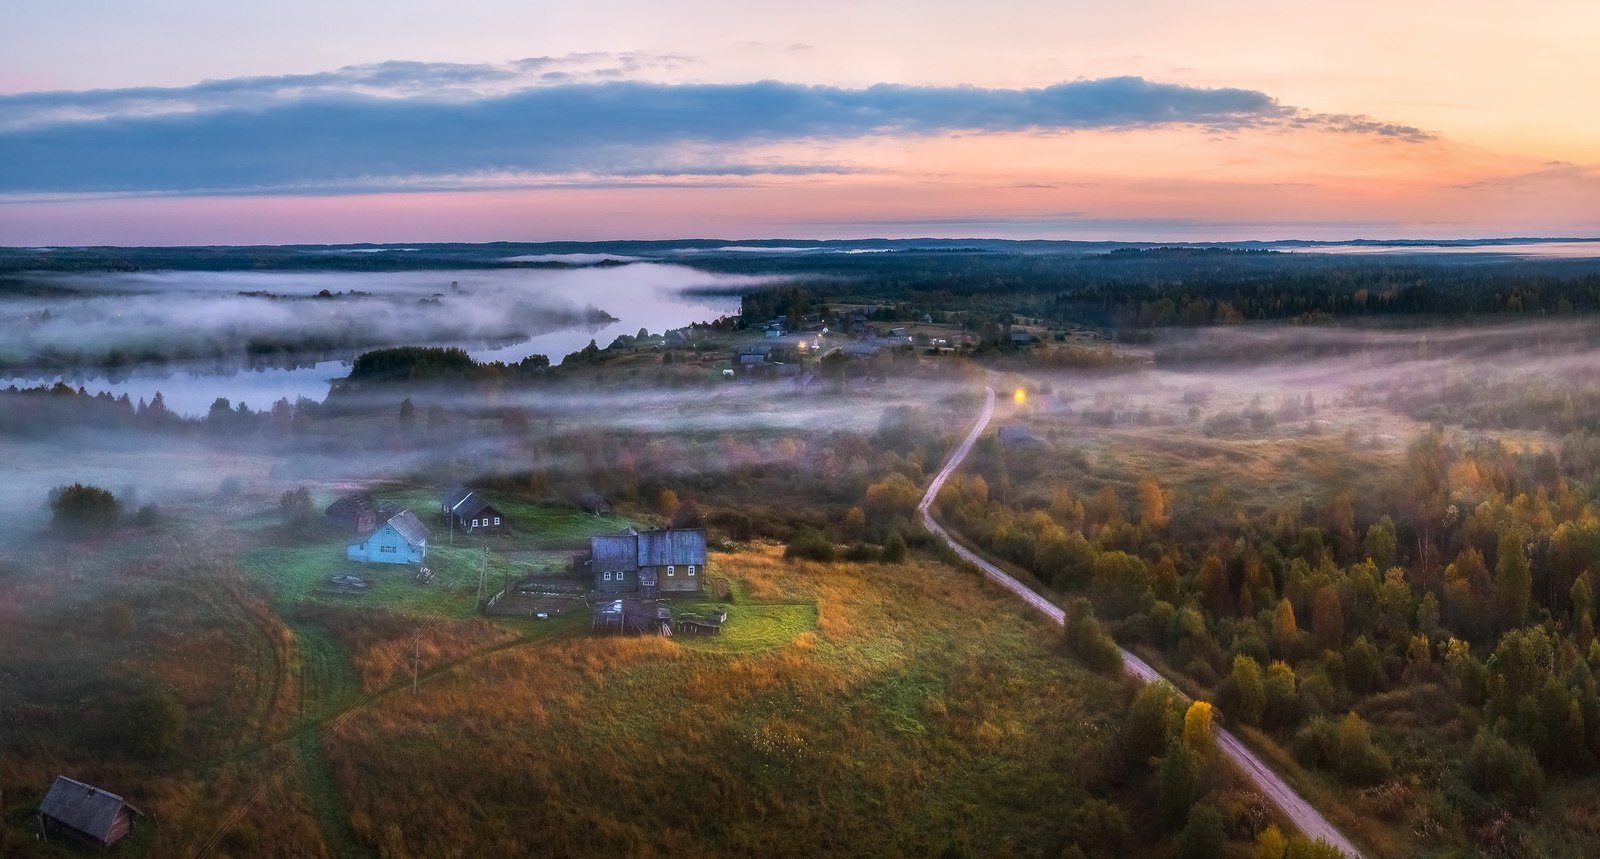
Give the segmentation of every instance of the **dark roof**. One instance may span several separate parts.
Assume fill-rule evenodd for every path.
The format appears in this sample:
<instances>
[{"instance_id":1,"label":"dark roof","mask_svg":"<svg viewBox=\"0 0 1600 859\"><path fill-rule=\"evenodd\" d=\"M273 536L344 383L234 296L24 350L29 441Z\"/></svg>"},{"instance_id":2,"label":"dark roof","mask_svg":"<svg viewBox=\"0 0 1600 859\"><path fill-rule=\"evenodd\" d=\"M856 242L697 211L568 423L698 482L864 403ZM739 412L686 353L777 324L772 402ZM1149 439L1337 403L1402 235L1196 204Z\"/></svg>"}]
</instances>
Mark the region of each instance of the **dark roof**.
<instances>
[{"instance_id":1,"label":"dark roof","mask_svg":"<svg viewBox=\"0 0 1600 859\"><path fill-rule=\"evenodd\" d=\"M445 495L442 502L443 506L457 517L469 519L475 517L484 510L492 506L478 494L465 488L461 487Z\"/></svg>"},{"instance_id":2,"label":"dark roof","mask_svg":"<svg viewBox=\"0 0 1600 859\"><path fill-rule=\"evenodd\" d=\"M394 527L408 543L414 546L421 546L425 544L429 534L428 530L418 518L410 510L402 509L386 518L386 523Z\"/></svg>"},{"instance_id":3,"label":"dark roof","mask_svg":"<svg viewBox=\"0 0 1600 859\"><path fill-rule=\"evenodd\" d=\"M1000 426L997 434L1002 442L1011 443L1017 443L1033 441L1032 435L1026 427L1017 425Z\"/></svg>"},{"instance_id":4,"label":"dark roof","mask_svg":"<svg viewBox=\"0 0 1600 859\"><path fill-rule=\"evenodd\" d=\"M599 572L637 569L637 535L630 533L616 536L596 536L591 539L592 569Z\"/></svg>"},{"instance_id":5,"label":"dark roof","mask_svg":"<svg viewBox=\"0 0 1600 859\"><path fill-rule=\"evenodd\" d=\"M120 811L125 807L136 814L142 813L124 801L122 797L63 776L58 777L40 804L39 812L102 842L106 841Z\"/></svg>"},{"instance_id":6,"label":"dark roof","mask_svg":"<svg viewBox=\"0 0 1600 859\"><path fill-rule=\"evenodd\" d=\"M706 544L705 531L698 529L670 529L645 532L638 535L638 561L640 566L683 565L704 565L706 556Z\"/></svg>"},{"instance_id":7,"label":"dark roof","mask_svg":"<svg viewBox=\"0 0 1600 859\"><path fill-rule=\"evenodd\" d=\"M354 519L361 514L375 515L378 505L372 494L365 490L359 490L340 497L326 508L325 515L336 518L347 518Z\"/></svg>"}]
</instances>

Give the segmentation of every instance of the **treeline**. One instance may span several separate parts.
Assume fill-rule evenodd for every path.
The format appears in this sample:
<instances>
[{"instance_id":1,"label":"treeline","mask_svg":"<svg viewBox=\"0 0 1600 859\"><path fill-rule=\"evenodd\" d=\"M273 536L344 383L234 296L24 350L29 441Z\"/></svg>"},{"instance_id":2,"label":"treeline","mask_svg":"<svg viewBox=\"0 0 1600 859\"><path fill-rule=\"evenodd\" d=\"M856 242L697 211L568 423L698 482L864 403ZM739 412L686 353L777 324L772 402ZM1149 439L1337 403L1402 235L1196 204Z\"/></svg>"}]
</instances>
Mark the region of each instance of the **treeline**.
<instances>
[{"instance_id":1,"label":"treeline","mask_svg":"<svg viewBox=\"0 0 1600 859\"><path fill-rule=\"evenodd\" d=\"M882 302L904 308L899 318L920 318L923 313L1016 313L1062 325L1082 325L1125 330L1269 320L1308 322L1395 317L1580 314L1600 311L1600 265L1588 260L1522 260L1496 256L1492 262L1439 258L1240 252L1193 249L1148 249L1093 255L1057 253L992 253L958 254L904 251L891 254L829 255L745 259L709 258L696 264L725 273L789 273L800 280L759 300L761 318L783 315L789 308L842 300Z\"/></svg>"},{"instance_id":2,"label":"treeline","mask_svg":"<svg viewBox=\"0 0 1600 859\"><path fill-rule=\"evenodd\" d=\"M1365 808L1443 844L1464 832L1481 847L1528 854L1533 836L1523 811L1539 807L1547 778L1587 774L1600 763L1600 641L1595 634L1596 570L1600 570L1600 509L1594 500L1593 440L1576 436L1559 452L1515 453L1492 441L1457 447L1430 433L1409 448L1404 469L1369 499L1338 491L1321 507L1303 505L1251 514L1206 498L1179 497L1145 476L1130 495L1111 482L1085 497L1060 486L1042 496L998 444L982 444L973 458L978 474L952 479L938 500L942 516L988 551L1024 568L1063 594L1083 594L1121 642L1150 648L1205 690L1227 716L1275 735L1299 760L1354 790Z\"/></svg>"}]
</instances>

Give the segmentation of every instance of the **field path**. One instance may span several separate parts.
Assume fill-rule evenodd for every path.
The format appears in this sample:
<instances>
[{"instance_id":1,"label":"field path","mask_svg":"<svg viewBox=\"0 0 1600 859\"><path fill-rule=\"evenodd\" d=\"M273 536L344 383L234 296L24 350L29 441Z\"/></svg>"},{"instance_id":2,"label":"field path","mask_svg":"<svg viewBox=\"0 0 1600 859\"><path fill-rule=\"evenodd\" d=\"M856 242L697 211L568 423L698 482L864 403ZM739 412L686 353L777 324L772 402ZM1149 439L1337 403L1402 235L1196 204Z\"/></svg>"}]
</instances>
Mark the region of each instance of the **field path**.
<instances>
[{"instance_id":1,"label":"field path","mask_svg":"<svg viewBox=\"0 0 1600 859\"><path fill-rule=\"evenodd\" d=\"M1361 853L1335 827L1228 730L1218 725L1215 729L1218 748L1303 834L1331 845L1351 859L1361 859ZM1022 599L1057 624L1064 624L1064 613L1062 609L1017 579L964 546L933 518L930 507L949 477L969 454L993 417L996 397L993 387L986 387L985 403L974 426L930 484L917 508L924 527L945 542L956 554L976 567L989 579ZM1125 673L1146 683L1165 682L1157 671L1137 656L1123 649L1121 655Z\"/></svg>"}]
</instances>

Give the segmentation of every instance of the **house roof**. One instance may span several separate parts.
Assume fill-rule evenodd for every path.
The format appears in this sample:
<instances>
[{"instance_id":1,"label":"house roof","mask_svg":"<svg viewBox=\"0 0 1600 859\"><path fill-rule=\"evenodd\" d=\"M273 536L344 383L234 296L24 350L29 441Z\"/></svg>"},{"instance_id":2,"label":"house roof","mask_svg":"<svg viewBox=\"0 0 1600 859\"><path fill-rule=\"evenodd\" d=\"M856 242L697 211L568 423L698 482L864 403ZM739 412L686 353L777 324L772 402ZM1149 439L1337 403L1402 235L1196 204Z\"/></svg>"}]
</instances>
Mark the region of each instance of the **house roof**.
<instances>
[{"instance_id":1,"label":"house roof","mask_svg":"<svg viewBox=\"0 0 1600 859\"><path fill-rule=\"evenodd\" d=\"M376 500L371 493L365 490L359 490L342 496L336 500L325 509L325 515L337 518L351 517L355 518L364 513L375 516L378 506Z\"/></svg>"},{"instance_id":2,"label":"house roof","mask_svg":"<svg viewBox=\"0 0 1600 859\"><path fill-rule=\"evenodd\" d=\"M444 507L459 518L473 518L486 509L493 508L482 496L462 486L451 492L446 494L442 502Z\"/></svg>"},{"instance_id":3,"label":"house roof","mask_svg":"<svg viewBox=\"0 0 1600 859\"><path fill-rule=\"evenodd\" d=\"M705 531L698 529L669 529L645 532L638 535L638 561L640 566L685 565L704 565L706 556L706 544Z\"/></svg>"},{"instance_id":4,"label":"house roof","mask_svg":"<svg viewBox=\"0 0 1600 859\"><path fill-rule=\"evenodd\" d=\"M407 542L414 546L424 546L429 535L428 529L410 510L402 509L385 520L388 524L393 526Z\"/></svg>"},{"instance_id":5,"label":"house roof","mask_svg":"<svg viewBox=\"0 0 1600 859\"><path fill-rule=\"evenodd\" d=\"M143 813L126 802L122 797L64 776L59 776L40 803L40 812L76 830L104 842L124 806L137 815Z\"/></svg>"},{"instance_id":6,"label":"house roof","mask_svg":"<svg viewBox=\"0 0 1600 859\"><path fill-rule=\"evenodd\" d=\"M593 569L600 572L637 569L637 535L631 534L608 536L596 536L591 539L591 548Z\"/></svg>"}]
</instances>

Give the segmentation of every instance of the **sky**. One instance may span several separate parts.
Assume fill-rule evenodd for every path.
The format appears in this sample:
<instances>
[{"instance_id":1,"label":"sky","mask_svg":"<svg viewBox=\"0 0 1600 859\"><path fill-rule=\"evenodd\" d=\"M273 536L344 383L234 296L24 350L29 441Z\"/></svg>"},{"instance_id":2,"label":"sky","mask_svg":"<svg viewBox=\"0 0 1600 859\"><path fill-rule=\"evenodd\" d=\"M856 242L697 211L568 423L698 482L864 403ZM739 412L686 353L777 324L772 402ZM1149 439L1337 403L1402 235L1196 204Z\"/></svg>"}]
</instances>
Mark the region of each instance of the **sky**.
<instances>
[{"instance_id":1,"label":"sky","mask_svg":"<svg viewBox=\"0 0 1600 859\"><path fill-rule=\"evenodd\" d=\"M1591 49L1600 9L1592 0L1344 2L1019 0L755 4L725 0L441 3L406 0L237 4L200 0L9 0L0 39L0 245L151 245L681 238L985 237L1152 240L1423 238L1600 235L1600 53Z\"/></svg>"}]
</instances>

